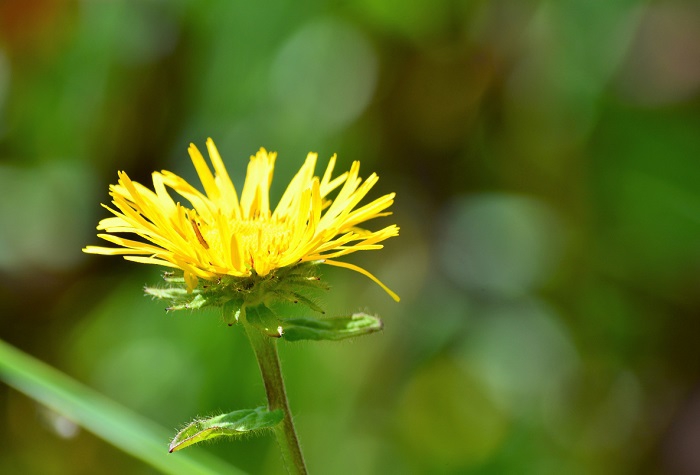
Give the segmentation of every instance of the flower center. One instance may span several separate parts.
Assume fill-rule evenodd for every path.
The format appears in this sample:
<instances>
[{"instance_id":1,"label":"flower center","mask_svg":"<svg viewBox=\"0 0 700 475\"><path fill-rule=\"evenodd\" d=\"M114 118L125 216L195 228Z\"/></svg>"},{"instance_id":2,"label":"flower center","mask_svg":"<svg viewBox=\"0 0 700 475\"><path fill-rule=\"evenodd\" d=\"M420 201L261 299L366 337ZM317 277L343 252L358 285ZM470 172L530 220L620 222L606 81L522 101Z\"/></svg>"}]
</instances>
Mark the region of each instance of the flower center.
<instances>
[{"instance_id":1,"label":"flower center","mask_svg":"<svg viewBox=\"0 0 700 475\"><path fill-rule=\"evenodd\" d=\"M242 220L233 222L232 231L240 243L242 248L249 254L255 257L262 256L271 256L283 252L289 247L290 230L284 220L259 219L255 220Z\"/></svg>"}]
</instances>

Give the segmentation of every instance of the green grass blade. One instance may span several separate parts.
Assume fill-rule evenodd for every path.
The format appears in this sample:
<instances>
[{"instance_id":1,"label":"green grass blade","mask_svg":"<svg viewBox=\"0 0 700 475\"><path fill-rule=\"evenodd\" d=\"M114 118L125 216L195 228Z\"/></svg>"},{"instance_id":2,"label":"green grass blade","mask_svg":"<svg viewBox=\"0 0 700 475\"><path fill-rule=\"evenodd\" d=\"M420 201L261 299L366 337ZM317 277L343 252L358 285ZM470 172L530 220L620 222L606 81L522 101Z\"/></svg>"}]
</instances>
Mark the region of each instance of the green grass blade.
<instances>
[{"instance_id":1,"label":"green grass blade","mask_svg":"<svg viewBox=\"0 0 700 475\"><path fill-rule=\"evenodd\" d=\"M242 474L243 472L215 457L202 452L197 452L186 454L168 454L168 442L173 435L163 428L94 391L44 363L0 340L0 380L31 398L64 415L87 430L125 452L166 474L212 475L217 474Z\"/></svg>"}]
</instances>

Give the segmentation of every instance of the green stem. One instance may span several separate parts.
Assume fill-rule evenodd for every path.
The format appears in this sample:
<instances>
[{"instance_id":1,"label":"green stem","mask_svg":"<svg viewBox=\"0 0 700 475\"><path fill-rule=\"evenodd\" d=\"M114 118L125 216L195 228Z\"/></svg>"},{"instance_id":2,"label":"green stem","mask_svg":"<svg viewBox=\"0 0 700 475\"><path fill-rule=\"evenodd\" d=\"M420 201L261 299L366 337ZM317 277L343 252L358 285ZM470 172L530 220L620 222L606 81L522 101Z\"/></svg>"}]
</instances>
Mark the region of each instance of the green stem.
<instances>
[{"instance_id":1,"label":"green stem","mask_svg":"<svg viewBox=\"0 0 700 475\"><path fill-rule=\"evenodd\" d=\"M284 413L284 419L275 429L275 434L282 453L287 470L292 474L307 474L305 463L294 427L286 395L276 344L278 340L268 336L246 322L244 326L256 356L264 382L268 403L268 410L274 410L281 409Z\"/></svg>"}]
</instances>

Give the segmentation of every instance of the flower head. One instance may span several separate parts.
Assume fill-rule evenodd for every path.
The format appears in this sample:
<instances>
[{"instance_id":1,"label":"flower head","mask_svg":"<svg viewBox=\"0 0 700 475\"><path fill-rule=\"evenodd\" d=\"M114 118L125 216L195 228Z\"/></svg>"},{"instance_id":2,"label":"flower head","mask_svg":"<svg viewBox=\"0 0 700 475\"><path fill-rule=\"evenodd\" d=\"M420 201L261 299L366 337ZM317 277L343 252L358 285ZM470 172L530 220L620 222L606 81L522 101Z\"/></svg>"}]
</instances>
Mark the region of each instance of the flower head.
<instances>
[{"instance_id":1,"label":"flower head","mask_svg":"<svg viewBox=\"0 0 700 475\"><path fill-rule=\"evenodd\" d=\"M239 197L212 140L208 138L207 146L214 173L193 143L189 148L189 153L204 189L204 194L179 176L167 171L153 173L153 190L133 181L123 172L119 173L118 184L109 186L114 208L105 206L114 216L101 220L97 228L102 232L99 237L120 247L88 246L82 250L87 253L110 255L123 255L125 259L142 263L159 265L182 270L189 290L196 288L200 279L215 281L227 276L244 278L273 275L276 271L305 263L322 263L354 270L370 278L398 301L398 296L365 269L336 259L357 251L381 249L384 239L398 235L399 227L391 225L377 231L368 231L357 226L375 217L388 215L395 193L387 194L363 206L357 206L379 178L373 173L363 182L359 175L359 162L355 161L348 172L332 179L336 156L331 158L322 179L313 175L318 154L309 153L304 164L289 184L276 207L272 208L269 195L276 155L261 148L250 160L244 185ZM168 188L190 203L186 206L172 198ZM140 240L127 239L117 234L134 233ZM340 189L334 199L327 198L335 189Z\"/></svg>"}]
</instances>

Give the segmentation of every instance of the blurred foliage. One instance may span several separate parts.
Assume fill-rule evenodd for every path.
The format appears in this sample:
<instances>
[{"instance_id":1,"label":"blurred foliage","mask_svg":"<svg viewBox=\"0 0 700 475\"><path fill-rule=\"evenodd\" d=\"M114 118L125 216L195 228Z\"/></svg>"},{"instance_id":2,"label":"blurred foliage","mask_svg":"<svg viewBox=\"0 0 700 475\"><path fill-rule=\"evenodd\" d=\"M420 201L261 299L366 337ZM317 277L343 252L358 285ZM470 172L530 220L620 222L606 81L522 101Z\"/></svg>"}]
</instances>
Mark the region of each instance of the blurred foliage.
<instances>
[{"instance_id":1,"label":"blurred foliage","mask_svg":"<svg viewBox=\"0 0 700 475\"><path fill-rule=\"evenodd\" d=\"M0 267L0 337L173 432L191 417L261 405L265 396L254 358L239 328L226 326L215 312L165 314L161 305L142 297L142 286L159 281L159 270L80 253L85 244L97 242L93 232L117 169L146 184L152 171L166 168L192 179L186 144L214 137L237 185L242 182L246 158L261 146L279 152L276 194L311 149L326 158L337 151L341 169L360 158L365 175L376 170L381 178L375 193L398 192L395 215L382 221L400 224L403 235L378 255L353 257L402 295L398 305L367 279L336 268L323 273L334 289L322 298L329 316L374 311L386 322L383 334L345 343L283 343L281 350L291 404L310 470L319 473L472 473L477 474L700 473L696 442L700 436L700 350L696 342L700 321L700 6L689 0L440 0L320 2L8 0L0 3ZM4 384L0 388L0 473L47 474L152 473L152 469L85 431L60 429L52 412ZM209 452L251 473L279 473L283 468L271 436L189 449Z\"/></svg>"}]
</instances>

